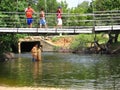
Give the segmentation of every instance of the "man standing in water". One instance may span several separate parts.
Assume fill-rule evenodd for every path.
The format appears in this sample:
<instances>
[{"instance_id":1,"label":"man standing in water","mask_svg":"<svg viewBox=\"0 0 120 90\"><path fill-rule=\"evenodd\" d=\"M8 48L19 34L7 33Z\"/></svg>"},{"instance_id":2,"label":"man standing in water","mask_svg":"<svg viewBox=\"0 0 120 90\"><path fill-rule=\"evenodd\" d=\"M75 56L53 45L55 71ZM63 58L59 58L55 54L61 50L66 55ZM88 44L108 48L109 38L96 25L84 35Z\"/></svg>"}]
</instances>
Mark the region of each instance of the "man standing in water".
<instances>
[{"instance_id":1,"label":"man standing in water","mask_svg":"<svg viewBox=\"0 0 120 90\"><path fill-rule=\"evenodd\" d=\"M32 57L32 61L40 61L41 59L41 49L40 44L35 44L35 46L33 46L32 50L31 48Z\"/></svg>"},{"instance_id":2,"label":"man standing in water","mask_svg":"<svg viewBox=\"0 0 120 90\"><path fill-rule=\"evenodd\" d=\"M33 13L35 13L34 9L30 7L32 6L29 4L28 3L28 8L25 9L25 11L27 19L27 23L29 28L33 28L32 27L33 18L32 17Z\"/></svg>"}]
</instances>

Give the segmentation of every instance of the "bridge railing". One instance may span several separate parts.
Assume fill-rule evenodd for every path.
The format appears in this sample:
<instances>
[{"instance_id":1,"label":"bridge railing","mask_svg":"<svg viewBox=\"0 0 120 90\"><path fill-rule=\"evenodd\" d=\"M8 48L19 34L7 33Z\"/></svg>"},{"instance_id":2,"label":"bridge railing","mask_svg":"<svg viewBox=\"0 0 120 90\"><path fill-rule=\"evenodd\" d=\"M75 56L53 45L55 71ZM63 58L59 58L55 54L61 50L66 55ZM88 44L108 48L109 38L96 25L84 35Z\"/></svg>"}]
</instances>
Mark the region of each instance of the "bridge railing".
<instances>
[{"instance_id":1,"label":"bridge railing","mask_svg":"<svg viewBox=\"0 0 120 90\"><path fill-rule=\"evenodd\" d=\"M93 26L93 17L92 19L93 15L91 14L77 14L67 13L63 13L62 16L63 24L63 28L79 28L85 26L83 27L88 27ZM13 29L13 27L22 28L28 27L26 21L26 19L25 12L0 12L0 27L4 27L5 29L5 27L10 28L12 27ZM46 13L46 19L48 27L51 28L55 27L57 23L56 13ZM39 28L39 13L37 13L33 15L33 27L37 28L38 26Z\"/></svg>"},{"instance_id":2,"label":"bridge railing","mask_svg":"<svg viewBox=\"0 0 120 90\"><path fill-rule=\"evenodd\" d=\"M115 10L111 11L96 11L94 12L94 16L95 18L94 17L95 25L96 26L109 26L116 25L120 25L120 10Z\"/></svg>"},{"instance_id":3,"label":"bridge railing","mask_svg":"<svg viewBox=\"0 0 120 90\"><path fill-rule=\"evenodd\" d=\"M119 25L120 21L120 11L118 10L114 11L96 11L93 13L84 14L76 13L77 14L69 13L63 13L62 16L63 24L63 28L88 28L96 26L106 26ZM0 11L0 27L3 28L1 27L8 28L24 28L28 27L26 21L26 19L25 12L4 12ZM56 13L46 13L46 19L48 28L54 28L56 25L57 24ZM37 13L33 15L33 20L34 18L33 24L33 28L39 28L39 13Z\"/></svg>"}]
</instances>

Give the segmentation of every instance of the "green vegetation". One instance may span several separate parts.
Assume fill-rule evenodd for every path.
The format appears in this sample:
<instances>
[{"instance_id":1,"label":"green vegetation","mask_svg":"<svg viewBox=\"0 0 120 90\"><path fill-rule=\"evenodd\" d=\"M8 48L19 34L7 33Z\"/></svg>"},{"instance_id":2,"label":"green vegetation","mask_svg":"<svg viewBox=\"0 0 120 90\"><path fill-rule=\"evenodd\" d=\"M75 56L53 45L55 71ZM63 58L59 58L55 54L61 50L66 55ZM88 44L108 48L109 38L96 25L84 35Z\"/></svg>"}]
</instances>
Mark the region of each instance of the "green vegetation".
<instances>
[{"instance_id":1,"label":"green vegetation","mask_svg":"<svg viewBox=\"0 0 120 90\"><path fill-rule=\"evenodd\" d=\"M1 35L0 33L0 45L1 51L0 49L0 54L4 52L5 51L12 51L12 46L16 47L18 40L18 38L21 38L27 35L25 33L24 35L18 34L6 34L2 33Z\"/></svg>"},{"instance_id":2,"label":"green vegetation","mask_svg":"<svg viewBox=\"0 0 120 90\"><path fill-rule=\"evenodd\" d=\"M70 48L73 50L76 50L85 48L90 46L92 42L94 42L95 35L93 34L80 34L76 36L74 40L71 44ZM108 41L108 37L107 37L105 33L105 35L103 34L96 34L96 38L100 44L105 43Z\"/></svg>"},{"instance_id":3,"label":"green vegetation","mask_svg":"<svg viewBox=\"0 0 120 90\"><path fill-rule=\"evenodd\" d=\"M55 51L59 51L60 49L60 47L58 46L54 46L53 50Z\"/></svg>"},{"instance_id":4,"label":"green vegetation","mask_svg":"<svg viewBox=\"0 0 120 90\"><path fill-rule=\"evenodd\" d=\"M77 50L78 50L78 49L86 47L88 42L92 42L94 40L93 35L81 34L79 35L77 35L72 43L70 47L72 48L70 49Z\"/></svg>"},{"instance_id":5,"label":"green vegetation","mask_svg":"<svg viewBox=\"0 0 120 90\"><path fill-rule=\"evenodd\" d=\"M53 37L52 40L52 42L55 42L59 40L61 38L59 37Z\"/></svg>"}]
</instances>

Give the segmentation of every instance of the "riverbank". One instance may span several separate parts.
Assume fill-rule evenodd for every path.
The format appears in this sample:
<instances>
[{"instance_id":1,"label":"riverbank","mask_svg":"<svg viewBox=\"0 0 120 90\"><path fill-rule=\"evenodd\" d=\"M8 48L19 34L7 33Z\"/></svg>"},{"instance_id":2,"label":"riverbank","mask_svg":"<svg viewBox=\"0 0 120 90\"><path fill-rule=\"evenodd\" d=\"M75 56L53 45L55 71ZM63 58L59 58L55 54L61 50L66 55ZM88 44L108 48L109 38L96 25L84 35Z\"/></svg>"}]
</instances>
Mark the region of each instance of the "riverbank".
<instances>
[{"instance_id":1,"label":"riverbank","mask_svg":"<svg viewBox=\"0 0 120 90\"><path fill-rule=\"evenodd\" d=\"M120 42L119 42L120 40L118 40L118 42L110 44L106 43L107 39L108 41L108 36L101 37L101 34L100 34L97 36L101 39L98 41L94 41L94 37L90 35L85 35L73 36L75 35L71 36L67 36L55 37L51 37L53 38L46 40L51 43L52 43L56 46L60 47L58 50L58 52L66 52L81 53L86 53L93 54L91 53L99 54L97 53L104 54L119 54L120 52ZM88 37L87 39L84 37Z\"/></svg>"}]
</instances>

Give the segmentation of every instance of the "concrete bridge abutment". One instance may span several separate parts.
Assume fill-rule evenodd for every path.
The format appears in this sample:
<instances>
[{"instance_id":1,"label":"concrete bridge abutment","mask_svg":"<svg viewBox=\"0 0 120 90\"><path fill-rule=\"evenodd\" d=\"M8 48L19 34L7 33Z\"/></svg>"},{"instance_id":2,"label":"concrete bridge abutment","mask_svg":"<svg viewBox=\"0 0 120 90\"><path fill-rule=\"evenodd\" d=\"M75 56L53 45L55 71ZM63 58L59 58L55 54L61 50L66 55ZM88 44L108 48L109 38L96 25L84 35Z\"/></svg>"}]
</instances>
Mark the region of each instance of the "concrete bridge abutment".
<instances>
[{"instance_id":1,"label":"concrete bridge abutment","mask_svg":"<svg viewBox=\"0 0 120 90\"><path fill-rule=\"evenodd\" d=\"M30 52L32 48L36 43L40 43L41 46L42 44L42 50L45 51L54 51L54 48L55 46L49 43L45 40L43 40L45 39L40 36L28 36L30 37L20 38L18 41L18 53L26 52Z\"/></svg>"}]
</instances>

